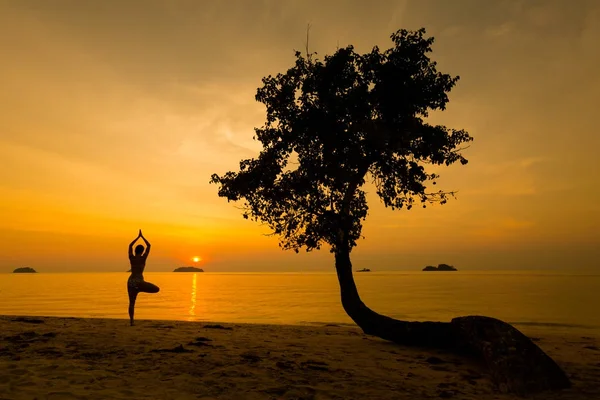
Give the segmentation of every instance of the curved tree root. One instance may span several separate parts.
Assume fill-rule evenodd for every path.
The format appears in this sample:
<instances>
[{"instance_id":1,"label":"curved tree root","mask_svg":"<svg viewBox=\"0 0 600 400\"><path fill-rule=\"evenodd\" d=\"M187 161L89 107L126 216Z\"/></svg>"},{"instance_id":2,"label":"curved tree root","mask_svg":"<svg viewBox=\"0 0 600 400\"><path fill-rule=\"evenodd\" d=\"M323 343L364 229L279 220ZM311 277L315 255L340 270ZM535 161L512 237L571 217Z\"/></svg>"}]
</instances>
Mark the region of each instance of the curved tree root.
<instances>
[{"instance_id":1,"label":"curved tree root","mask_svg":"<svg viewBox=\"0 0 600 400\"><path fill-rule=\"evenodd\" d=\"M564 371L546 354L526 336L514 327L500 320L483 316L468 316L455 318L450 322L456 341L456 349L462 352L471 352L484 360L491 374L493 380L502 392L509 392L521 395L548 390L566 389L570 387L571 383Z\"/></svg>"},{"instance_id":2,"label":"curved tree root","mask_svg":"<svg viewBox=\"0 0 600 400\"><path fill-rule=\"evenodd\" d=\"M522 395L535 393L547 390L556 390L569 388L571 383L564 371L530 339L514 327L500 320L483 316L470 316L454 318L451 322L412 322L397 320L370 311L361 315L369 315L368 319L358 320L364 332L402 345L441 349L451 351L460 355L466 355L483 361L489 370L492 379L501 392Z\"/></svg>"}]
</instances>

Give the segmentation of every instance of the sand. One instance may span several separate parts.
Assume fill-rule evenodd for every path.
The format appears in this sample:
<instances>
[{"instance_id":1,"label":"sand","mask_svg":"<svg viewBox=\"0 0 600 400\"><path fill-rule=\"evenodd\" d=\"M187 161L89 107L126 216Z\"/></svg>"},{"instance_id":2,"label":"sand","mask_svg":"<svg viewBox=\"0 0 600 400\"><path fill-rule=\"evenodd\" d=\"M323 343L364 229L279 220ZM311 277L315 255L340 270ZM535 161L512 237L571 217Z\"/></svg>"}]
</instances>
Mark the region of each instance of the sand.
<instances>
[{"instance_id":1,"label":"sand","mask_svg":"<svg viewBox=\"0 0 600 400\"><path fill-rule=\"evenodd\" d=\"M0 316L0 399L329 399L417 399L440 398L469 399L509 399L515 396L499 393L479 364L450 354L404 347L365 335L357 327L336 325L310 326L292 326L140 320L131 328L127 320ZM535 337L538 344L566 370L574 385L571 390L535 395L533 399L600 399L600 342L597 337L556 334Z\"/></svg>"}]
</instances>

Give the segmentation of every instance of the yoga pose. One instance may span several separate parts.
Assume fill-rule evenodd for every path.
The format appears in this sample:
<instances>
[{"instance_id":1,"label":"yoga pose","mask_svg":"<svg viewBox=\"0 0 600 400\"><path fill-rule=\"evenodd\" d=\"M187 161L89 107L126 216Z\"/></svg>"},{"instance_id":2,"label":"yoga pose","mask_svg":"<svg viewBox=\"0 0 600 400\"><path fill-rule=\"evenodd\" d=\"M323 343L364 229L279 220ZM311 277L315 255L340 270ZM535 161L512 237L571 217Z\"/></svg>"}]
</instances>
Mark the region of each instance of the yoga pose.
<instances>
[{"instance_id":1,"label":"yoga pose","mask_svg":"<svg viewBox=\"0 0 600 400\"><path fill-rule=\"evenodd\" d=\"M127 286L129 297L129 308L130 324L134 326L134 309L137 296L139 292L152 293L157 293L160 289L154 284L144 281L143 273L145 265L151 246L149 242L144 237L140 228L138 236L129 244L129 258L131 266L131 274L127 282ZM141 244L135 247L135 253L134 255L133 247L136 241L141 238L145 242L146 248Z\"/></svg>"}]
</instances>

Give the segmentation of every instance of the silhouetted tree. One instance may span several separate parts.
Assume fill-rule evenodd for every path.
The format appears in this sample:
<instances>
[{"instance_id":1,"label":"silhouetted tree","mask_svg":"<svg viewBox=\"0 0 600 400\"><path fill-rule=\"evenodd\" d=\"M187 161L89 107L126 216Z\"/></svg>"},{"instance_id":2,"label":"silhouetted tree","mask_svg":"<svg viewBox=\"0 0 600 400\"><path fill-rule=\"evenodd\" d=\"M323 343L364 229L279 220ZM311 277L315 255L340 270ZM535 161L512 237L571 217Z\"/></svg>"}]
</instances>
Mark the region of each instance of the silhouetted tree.
<instances>
[{"instance_id":1,"label":"silhouetted tree","mask_svg":"<svg viewBox=\"0 0 600 400\"><path fill-rule=\"evenodd\" d=\"M480 330L483 325L520 333L506 323L486 317L463 317L449 323L400 321L376 313L365 305L360 298L353 278L350 253L359 238L368 208L363 186L368 178L372 180L384 205L396 209L436 203L444 204L453 192L428 191L429 184L435 185L438 175L425 171L426 164L445 165L468 162L461 154L461 146L473 140L467 132L425 122L431 110L445 110L449 93L459 78L437 72L436 64L427 57L434 39L424 37L425 29L416 31L399 30L391 36L394 46L383 52L376 46L367 54L357 54L352 46L341 48L321 61L312 54L303 55L296 51L296 64L284 74L263 78L264 87L257 89L256 100L266 105L267 117L264 127L255 129L256 137L264 146L257 159L241 160L239 172L228 172L221 176L213 174L210 182L220 185L218 195L232 201L244 200L244 217L267 224L279 238L282 249L318 249L326 243L334 254L343 308L365 333L406 345L467 349L481 353L493 370L501 370L501 375L515 365L498 365L479 346L471 328ZM501 376L495 379L514 391L536 390L510 381ZM538 351L563 375L561 370L536 346L525 338Z\"/></svg>"}]
</instances>

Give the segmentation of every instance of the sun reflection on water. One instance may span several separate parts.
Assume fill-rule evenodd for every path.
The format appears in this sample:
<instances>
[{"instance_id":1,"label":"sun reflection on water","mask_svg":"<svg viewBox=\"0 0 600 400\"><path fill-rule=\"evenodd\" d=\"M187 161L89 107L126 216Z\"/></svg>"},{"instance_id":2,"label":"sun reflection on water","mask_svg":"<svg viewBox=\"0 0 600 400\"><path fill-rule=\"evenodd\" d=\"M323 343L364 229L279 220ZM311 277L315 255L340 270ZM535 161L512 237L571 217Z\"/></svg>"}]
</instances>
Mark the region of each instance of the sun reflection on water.
<instances>
[{"instance_id":1,"label":"sun reflection on water","mask_svg":"<svg viewBox=\"0 0 600 400\"><path fill-rule=\"evenodd\" d=\"M191 319L193 319L196 315L196 310L195 312L196 306L196 302L197 282L197 275L195 272L192 277L191 299L191 304L189 312L190 318Z\"/></svg>"}]
</instances>

